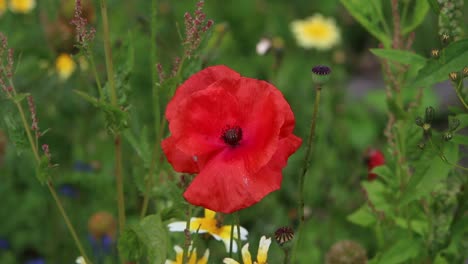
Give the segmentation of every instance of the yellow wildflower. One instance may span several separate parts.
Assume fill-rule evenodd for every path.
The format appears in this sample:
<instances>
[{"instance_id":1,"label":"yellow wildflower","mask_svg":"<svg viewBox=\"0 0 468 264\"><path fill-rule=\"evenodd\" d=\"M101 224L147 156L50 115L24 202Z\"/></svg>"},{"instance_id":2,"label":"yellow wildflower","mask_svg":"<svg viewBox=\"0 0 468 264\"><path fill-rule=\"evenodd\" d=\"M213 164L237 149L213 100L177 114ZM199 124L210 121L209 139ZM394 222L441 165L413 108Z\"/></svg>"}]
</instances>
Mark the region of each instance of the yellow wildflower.
<instances>
[{"instance_id":1,"label":"yellow wildflower","mask_svg":"<svg viewBox=\"0 0 468 264\"><path fill-rule=\"evenodd\" d=\"M206 249L206 250L202 258L200 258L197 262L197 254L196 249L191 250L191 246L189 249L189 259L188 264L207 264L209 255L209 249ZM182 258L183 256L183 249L179 246L175 245L174 249L176 252L176 261L166 260L165 264L182 264L183 262Z\"/></svg>"},{"instance_id":2,"label":"yellow wildflower","mask_svg":"<svg viewBox=\"0 0 468 264\"><path fill-rule=\"evenodd\" d=\"M232 225L225 225L221 226L217 219L215 218L216 212L212 211L208 209L205 209L205 217L201 218L191 218L190 223L190 231L193 233L207 233L213 236L217 240L222 240L226 246L226 250L229 251L230 247L231 235L231 231ZM178 221L180 222L175 222L168 225L170 231L175 232L180 231L184 231L186 227L186 222L182 221ZM244 227L240 227L240 236L241 240L246 240L248 232ZM233 252L237 252L237 244L233 242ZM238 237L237 233L237 229L235 226L234 233L234 240Z\"/></svg>"},{"instance_id":3,"label":"yellow wildflower","mask_svg":"<svg viewBox=\"0 0 468 264\"><path fill-rule=\"evenodd\" d=\"M255 264L267 264L267 256L270 244L271 244L271 238L266 239L266 237L262 236L260 240L257 256L257 260L253 262ZM242 256L243 264L252 264L252 261L251 255L248 248L249 248L249 244L247 243L242 249ZM225 258L222 263L229 264L241 264L235 260L231 258Z\"/></svg>"},{"instance_id":4,"label":"yellow wildflower","mask_svg":"<svg viewBox=\"0 0 468 264\"><path fill-rule=\"evenodd\" d=\"M10 0L10 2L9 6L11 11L15 13L20 13L24 14L29 13L35 8L36 4L36 0Z\"/></svg>"},{"instance_id":5,"label":"yellow wildflower","mask_svg":"<svg viewBox=\"0 0 468 264\"><path fill-rule=\"evenodd\" d=\"M65 80L69 78L75 70L76 66L75 62L73 60L69 54L63 53L57 57L55 64L56 68L56 70L58 75L61 80Z\"/></svg>"},{"instance_id":6,"label":"yellow wildflower","mask_svg":"<svg viewBox=\"0 0 468 264\"><path fill-rule=\"evenodd\" d=\"M0 0L0 16L4 14L6 10L7 6L6 0Z\"/></svg>"},{"instance_id":7,"label":"yellow wildflower","mask_svg":"<svg viewBox=\"0 0 468 264\"><path fill-rule=\"evenodd\" d=\"M320 14L316 14L304 20L296 20L291 23L291 29L294 34L299 45L307 49L311 48L315 48L321 50L325 50L329 49L339 43L340 39L340 33L338 28L333 18L325 18Z\"/></svg>"}]
</instances>

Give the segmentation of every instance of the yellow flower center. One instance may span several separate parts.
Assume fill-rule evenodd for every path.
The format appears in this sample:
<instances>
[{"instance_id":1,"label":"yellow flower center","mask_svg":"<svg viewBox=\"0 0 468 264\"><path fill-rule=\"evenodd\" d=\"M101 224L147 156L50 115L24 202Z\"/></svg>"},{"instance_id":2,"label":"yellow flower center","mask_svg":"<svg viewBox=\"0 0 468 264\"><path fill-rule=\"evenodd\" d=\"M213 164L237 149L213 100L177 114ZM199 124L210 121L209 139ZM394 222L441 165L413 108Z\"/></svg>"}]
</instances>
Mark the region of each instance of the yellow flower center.
<instances>
[{"instance_id":1,"label":"yellow flower center","mask_svg":"<svg viewBox=\"0 0 468 264\"><path fill-rule=\"evenodd\" d=\"M76 66L74 61L73 60L70 55L66 54L61 54L57 57L56 62L56 70L60 78L60 79L64 80L69 78L74 71Z\"/></svg>"},{"instance_id":2,"label":"yellow flower center","mask_svg":"<svg viewBox=\"0 0 468 264\"><path fill-rule=\"evenodd\" d=\"M10 3L10 8L12 12L19 13L27 13L31 11L36 5L36 1L34 0L11 0Z\"/></svg>"},{"instance_id":3,"label":"yellow flower center","mask_svg":"<svg viewBox=\"0 0 468 264\"><path fill-rule=\"evenodd\" d=\"M316 23L311 23L306 25L304 30L306 34L310 37L319 38L324 39L329 37L330 33L330 32L326 25L320 22L314 22Z\"/></svg>"}]
</instances>

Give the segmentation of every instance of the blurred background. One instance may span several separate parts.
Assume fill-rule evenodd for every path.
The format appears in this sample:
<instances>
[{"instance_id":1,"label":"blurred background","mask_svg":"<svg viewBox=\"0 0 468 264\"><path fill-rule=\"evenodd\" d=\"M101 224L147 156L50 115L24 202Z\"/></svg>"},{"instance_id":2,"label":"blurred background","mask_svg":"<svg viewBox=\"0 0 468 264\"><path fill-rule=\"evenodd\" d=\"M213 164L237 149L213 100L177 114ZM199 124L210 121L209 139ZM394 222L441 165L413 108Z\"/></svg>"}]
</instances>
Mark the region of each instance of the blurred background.
<instances>
[{"instance_id":1,"label":"blurred background","mask_svg":"<svg viewBox=\"0 0 468 264\"><path fill-rule=\"evenodd\" d=\"M367 155L370 150L381 150L385 142L384 131L387 120L384 84L378 59L367 50L380 45L346 11L339 1L310 1L250 0L222 1L206 0L204 12L215 23L201 47L202 66L224 64L246 76L270 81L284 93L296 116L296 134L306 139L312 112L314 92L310 70L316 64L330 65L333 71L330 81L323 90L316 145L310 169L306 179L306 215L308 219L299 256L300 263L322 263L331 245L342 240L353 240L362 245L371 257L376 248L373 232L348 222L347 216L358 208L365 199L359 183L368 179ZM74 0L41 0L29 8L12 8L11 0L0 0L0 31L6 35L15 52L15 82L17 90L30 93L34 96L41 130L51 129L40 139L50 147L53 162L59 164L54 175L56 187L86 248L99 263L116 263L115 219L116 215L113 139L106 131L103 114L72 91L79 90L95 94L95 83L89 64L74 48L74 28L69 22L73 18ZM73 263L79 254L47 189L36 180L32 158L25 138L15 133L16 111L3 97L0 102L0 225L0 263ZM128 134L154 141L151 93L151 63L149 53L151 40L157 42L159 63L170 73L175 58L184 52L178 32L184 32L184 13L195 11L195 1L158 1L158 36L152 40L150 35L151 1L132 1L108 0L112 44L116 65L123 65L128 60L128 46L134 48L134 62L130 72L117 68L117 74L128 74L127 89L131 115ZM249 241L254 252L261 235L271 236L278 227L296 225L297 182L304 151L302 147L290 160L285 170L282 189L273 193L254 206L240 212L241 225L249 230ZM125 194L129 221L137 220L142 201L141 182L148 165L137 155L128 136L124 142ZM309 18L318 14L335 23L339 41L320 49L302 47L292 29L292 22ZM415 32L416 36L412 50L428 58L432 49L439 47L437 18L430 10L424 22ZM99 76L104 80L105 68L99 5L98 1L83 1L84 15L97 31L92 50ZM444 84L424 92L423 104L441 108L440 115L456 95ZM211 249L210 263L219 263L226 254L223 244L206 238L203 243ZM270 263L279 263L283 252L273 243L269 253ZM174 244L183 244L183 233L170 235ZM167 164L162 173L172 173ZM409 98L417 91L405 91ZM385 6L388 15L391 7ZM170 250L169 257L175 259Z\"/></svg>"}]
</instances>

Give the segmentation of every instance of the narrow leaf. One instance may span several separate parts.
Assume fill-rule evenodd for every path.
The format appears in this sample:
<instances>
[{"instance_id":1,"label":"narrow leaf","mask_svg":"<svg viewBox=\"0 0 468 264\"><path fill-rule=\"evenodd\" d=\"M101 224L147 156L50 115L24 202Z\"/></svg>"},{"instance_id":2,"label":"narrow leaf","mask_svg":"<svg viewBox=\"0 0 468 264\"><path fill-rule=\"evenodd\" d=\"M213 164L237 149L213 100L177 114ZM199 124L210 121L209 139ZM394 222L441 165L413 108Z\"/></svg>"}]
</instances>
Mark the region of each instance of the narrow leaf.
<instances>
[{"instance_id":1,"label":"narrow leaf","mask_svg":"<svg viewBox=\"0 0 468 264\"><path fill-rule=\"evenodd\" d=\"M422 24L428 12L430 7L428 2L426 1L428 0L416 0L414 7L412 7L413 12L408 12L413 14L409 21L403 21L403 26L402 33L405 35L409 33L419 26L421 24Z\"/></svg>"},{"instance_id":2,"label":"narrow leaf","mask_svg":"<svg viewBox=\"0 0 468 264\"><path fill-rule=\"evenodd\" d=\"M375 55L381 58L401 63L402 64L416 66L423 66L426 61L427 60L423 57L415 53L407 51L402 50L386 49L370 49L371 52Z\"/></svg>"}]
</instances>

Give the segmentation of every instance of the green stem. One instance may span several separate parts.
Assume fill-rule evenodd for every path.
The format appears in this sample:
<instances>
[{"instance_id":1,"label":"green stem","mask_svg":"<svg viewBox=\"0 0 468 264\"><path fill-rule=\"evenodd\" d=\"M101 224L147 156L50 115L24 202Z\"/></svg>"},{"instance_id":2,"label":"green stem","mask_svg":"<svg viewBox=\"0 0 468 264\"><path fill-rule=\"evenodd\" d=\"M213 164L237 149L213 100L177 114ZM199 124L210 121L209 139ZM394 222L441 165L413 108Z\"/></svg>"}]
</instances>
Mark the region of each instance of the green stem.
<instances>
[{"instance_id":1,"label":"green stem","mask_svg":"<svg viewBox=\"0 0 468 264\"><path fill-rule=\"evenodd\" d=\"M84 249L79 239L78 238L77 234L67 215L59 198L50 180L47 181L47 186L64 220L68 229L71 234L74 241L81 255L85 260L86 264L92 264L92 263L86 254Z\"/></svg>"},{"instance_id":2,"label":"green stem","mask_svg":"<svg viewBox=\"0 0 468 264\"><path fill-rule=\"evenodd\" d=\"M289 249L285 249L283 250L284 254L283 264L290 264L289 251Z\"/></svg>"},{"instance_id":3,"label":"green stem","mask_svg":"<svg viewBox=\"0 0 468 264\"><path fill-rule=\"evenodd\" d=\"M455 88L455 91L457 96L466 109L468 110L468 105L466 101L464 99L461 93L461 88L463 84L463 80L460 80L454 88Z\"/></svg>"},{"instance_id":4,"label":"green stem","mask_svg":"<svg viewBox=\"0 0 468 264\"><path fill-rule=\"evenodd\" d=\"M88 56L90 64L91 64L92 71L97 84L98 92L100 100L103 100L104 98L104 96L100 80L97 72L97 68L96 68L93 55L89 52Z\"/></svg>"},{"instance_id":5,"label":"green stem","mask_svg":"<svg viewBox=\"0 0 468 264\"><path fill-rule=\"evenodd\" d=\"M144 198L140 216L142 218L146 215L149 203L149 195L152 187L154 183L153 174L156 167L156 163L159 159L161 135L160 130L161 125L160 100L160 94L159 87L157 84L157 80L158 78L156 66L157 58L156 36L157 26L156 20L157 16L157 0L152 0L151 32L150 46L151 52L151 65L152 87L154 111L156 138L149 172L148 177L145 183L145 187Z\"/></svg>"},{"instance_id":6,"label":"green stem","mask_svg":"<svg viewBox=\"0 0 468 264\"><path fill-rule=\"evenodd\" d=\"M235 220L237 229L237 238L236 238L238 246L238 254L239 260L242 259L241 249L242 247L241 237L240 226L240 221L239 212L235 212L234 215ZM232 246L232 241L231 244Z\"/></svg>"},{"instance_id":7,"label":"green stem","mask_svg":"<svg viewBox=\"0 0 468 264\"><path fill-rule=\"evenodd\" d=\"M230 239L229 254L229 258L232 258L233 249L233 245L234 229L234 222L231 226Z\"/></svg>"},{"instance_id":8,"label":"green stem","mask_svg":"<svg viewBox=\"0 0 468 264\"><path fill-rule=\"evenodd\" d=\"M448 160L441 149L439 148L433 143L432 138L429 138L429 143L430 141L431 146L438 154L442 161L451 166L453 166L460 169L468 171L468 168L462 166L448 161Z\"/></svg>"},{"instance_id":9,"label":"green stem","mask_svg":"<svg viewBox=\"0 0 468 264\"><path fill-rule=\"evenodd\" d=\"M103 27L104 40L104 44L107 74L110 90L111 91L110 96L112 105L116 106L118 105L116 88L115 86L113 66L112 58L112 54L110 41L110 37L108 21L107 8L106 0L101 0L101 11Z\"/></svg>"},{"instance_id":10,"label":"green stem","mask_svg":"<svg viewBox=\"0 0 468 264\"><path fill-rule=\"evenodd\" d=\"M305 221L304 212L304 192L305 176L308 170L310 161L310 157L313 149L313 143L315 136L316 124L320 101L321 89L322 88L320 84L316 84L316 94L314 107L311 121L311 125L306 147L306 151L302 169L299 180L299 203L298 214L300 223L297 234L297 239L293 251L293 264L296 257L298 245L299 245L303 227Z\"/></svg>"},{"instance_id":11,"label":"green stem","mask_svg":"<svg viewBox=\"0 0 468 264\"><path fill-rule=\"evenodd\" d=\"M110 88L111 102L113 106L118 107L117 93L114 79L114 75L110 39L106 0L101 0L101 9L103 28L104 40L104 44L106 63L107 76ZM115 138L116 169L116 178L117 200L118 205L119 225L119 230L122 235L123 231L125 226L125 215L124 192L123 184L122 167L122 150L121 139L120 134L116 133Z\"/></svg>"},{"instance_id":12,"label":"green stem","mask_svg":"<svg viewBox=\"0 0 468 264\"><path fill-rule=\"evenodd\" d=\"M20 114L21 119L28 138L29 142L35 158L36 164L36 165L39 164L40 160L40 156L39 155L38 150L36 147L36 145L30 130L28 123L27 123L24 111L20 103L21 102L15 102L15 104Z\"/></svg>"},{"instance_id":13,"label":"green stem","mask_svg":"<svg viewBox=\"0 0 468 264\"><path fill-rule=\"evenodd\" d=\"M126 220L125 213L124 189L123 183L122 166L122 150L121 137L118 133L115 138L115 147L116 169L116 181L117 197L118 209L119 229L121 235L124 229Z\"/></svg>"},{"instance_id":14,"label":"green stem","mask_svg":"<svg viewBox=\"0 0 468 264\"><path fill-rule=\"evenodd\" d=\"M87 256L83 247L79 240L76 232L68 217L68 216L50 180L47 180L47 186L49 191L53 197L55 203L59 210L74 241L80 253L83 257L87 263L92 264L92 263ZM23 126L27 134L31 149L34 155L36 166L40 163L40 156L37 147L37 141L34 141L28 124L26 120L25 114L20 102L14 102L20 114L22 120ZM12 81L10 78L10 84L12 88L12 92L15 96L17 94Z\"/></svg>"},{"instance_id":15,"label":"green stem","mask_svg":"<svg viewBox=\"0 0 468 264\"><path fill-rule=\"evenodd\" d=\"M188 205L187 212L187 218L186 227L184 231L185 239L184 246L182 254L182 264L187 263L189 263L189 260L190 254L187 253L189 248L190 242L190 233L191 235L190 226L192 212L192 208L191 205Z\"/></svg>"}]
</instances>

